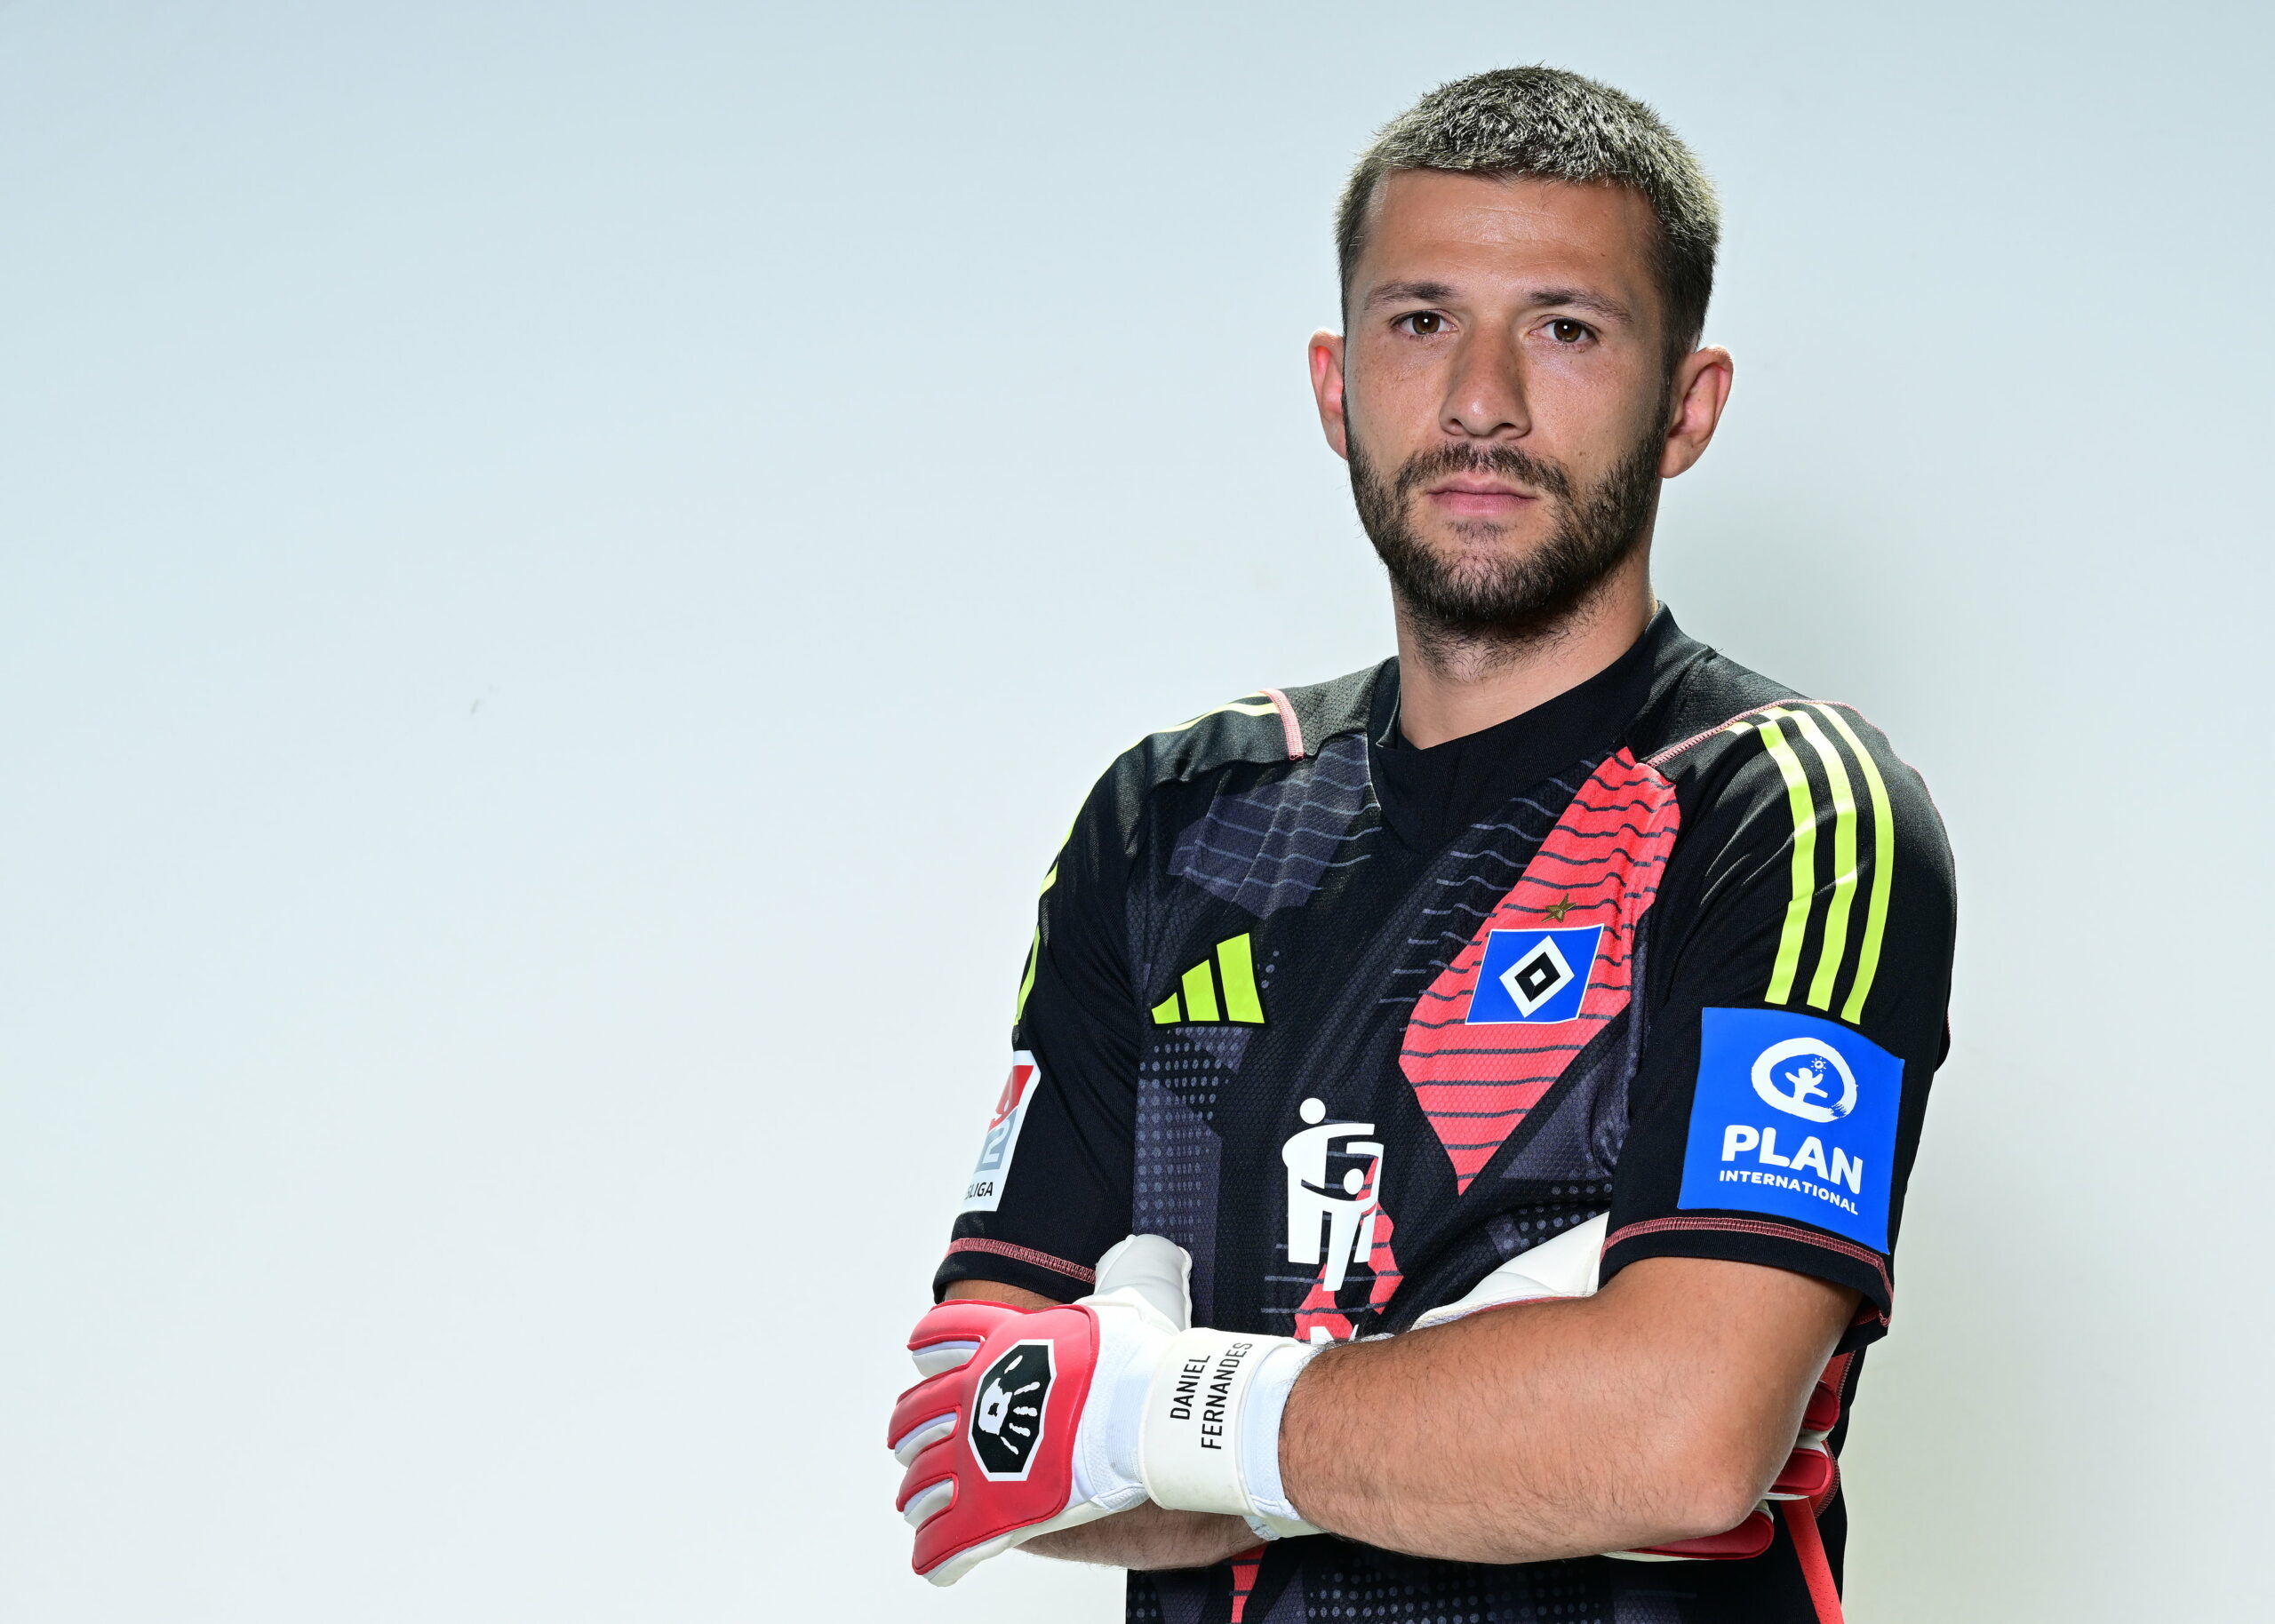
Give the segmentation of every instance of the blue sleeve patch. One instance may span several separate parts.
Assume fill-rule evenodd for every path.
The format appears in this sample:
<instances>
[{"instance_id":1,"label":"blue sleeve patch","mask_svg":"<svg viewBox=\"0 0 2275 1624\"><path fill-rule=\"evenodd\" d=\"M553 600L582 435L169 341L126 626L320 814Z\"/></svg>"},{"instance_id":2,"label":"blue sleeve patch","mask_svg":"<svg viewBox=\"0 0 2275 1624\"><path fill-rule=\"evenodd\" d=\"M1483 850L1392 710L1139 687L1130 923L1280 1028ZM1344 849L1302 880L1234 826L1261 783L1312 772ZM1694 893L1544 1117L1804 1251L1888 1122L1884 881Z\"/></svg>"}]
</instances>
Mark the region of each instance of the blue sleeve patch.
<instances>
[{"instance_id":1,"label":"blue sleeve patch","mask_svg":"<svg viewBox=\"0 0 2275 1624\"><path fill-rule=\"evenodd\" d=\"M1703 1012L1702 1047L1678 1204L1681 1209L1745 1210L1806 1222L1885 1253L1904 1063L1862 1036L1832 1021L1779 1010L1709 1008Z\"/></svg>"}]
</instances>

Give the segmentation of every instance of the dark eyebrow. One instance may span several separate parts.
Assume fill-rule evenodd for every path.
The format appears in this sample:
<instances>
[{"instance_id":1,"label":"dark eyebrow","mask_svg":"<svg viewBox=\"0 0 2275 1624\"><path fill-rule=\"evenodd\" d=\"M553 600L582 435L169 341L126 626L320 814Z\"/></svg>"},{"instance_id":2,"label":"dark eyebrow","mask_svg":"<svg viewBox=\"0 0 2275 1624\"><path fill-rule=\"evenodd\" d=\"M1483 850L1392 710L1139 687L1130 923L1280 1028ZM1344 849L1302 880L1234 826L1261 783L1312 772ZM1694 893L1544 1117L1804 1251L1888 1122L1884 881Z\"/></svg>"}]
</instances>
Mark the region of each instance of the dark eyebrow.
<instances>
[{"instance_id":1,"label":"dark eyebrow","mask_svg":"<svg viewBox=\"0 0 2275 1624\"><path fill-rule=\"evenodd\" d=\"M1449 302L1455 298L1455 291L1447 283L1426 281L1397 281L1378 285L1369 292L1366 300L1367 307L1409 300L1433 304Z\"/></svg>"},{"instance_id":2,"label":"dark eyebrow","mask_svg":"<svg viewBox=\"0 0 2275 1624\"><path fill-rule=\"evenodd\" d=\"M1577 289L1551 288L1534 291L1530 296L1531 302L1537 305L1566 306L1589 311L1613 321L1631 323L1634 317L1627 306L1605 296Z\"/></svg>"}]
</instances>

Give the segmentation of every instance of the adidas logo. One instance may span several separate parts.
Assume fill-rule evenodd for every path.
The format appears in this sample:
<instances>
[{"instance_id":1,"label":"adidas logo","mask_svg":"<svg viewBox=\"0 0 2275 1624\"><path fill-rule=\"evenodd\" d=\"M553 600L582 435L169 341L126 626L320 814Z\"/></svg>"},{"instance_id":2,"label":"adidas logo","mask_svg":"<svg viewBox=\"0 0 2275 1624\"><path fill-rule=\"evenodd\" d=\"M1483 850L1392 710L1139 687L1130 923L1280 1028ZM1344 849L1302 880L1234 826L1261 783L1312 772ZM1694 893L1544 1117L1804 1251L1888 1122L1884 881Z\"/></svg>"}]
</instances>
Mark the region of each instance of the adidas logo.
<instances>
[{"instance_id":1,"label":"adidas logo","mask_svg":"<svg viewBox=\"0 0 2275 1624\"><path fill-rule=\"evenodd\" d=\"M1179 989L1150 1011L1155 1024L1202 1023L1262 1024L1265 1022L1254 975L1250 936L1245 933L1218 943L1212 956L1187 969L1180 978Z\"/></svg>"}]
</instances>

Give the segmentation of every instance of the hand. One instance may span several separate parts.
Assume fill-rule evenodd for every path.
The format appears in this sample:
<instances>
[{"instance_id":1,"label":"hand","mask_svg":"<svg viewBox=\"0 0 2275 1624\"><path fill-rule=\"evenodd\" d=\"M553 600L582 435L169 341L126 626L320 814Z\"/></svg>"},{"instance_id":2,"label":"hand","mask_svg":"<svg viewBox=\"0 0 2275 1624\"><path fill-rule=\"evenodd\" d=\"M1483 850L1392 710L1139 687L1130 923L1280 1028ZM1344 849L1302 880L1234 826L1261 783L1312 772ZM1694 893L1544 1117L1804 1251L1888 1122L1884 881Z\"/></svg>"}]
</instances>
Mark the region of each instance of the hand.
<instances>
[{"instance_id":1,"label":"hand","mask_svg":"<svg viewBox=\"0 0 2275 1624\"><path fill-rule=\"evenodd\" d=\"M1290 1338L1190 1327L1189 1254L1161 1237L1132 1236L1099 1262L1097 1293L1069 1306L1030 1312L970 1300L944 1302L921 1319L908 1346L924 1380L900 1397L887 1440L907 1469L898 1502L916 1531L914 1570L944 1586L987 1558L1042 1534L1080 1525L1151 1500L1164 1509L1243 1516L1261 1539L1316 1533L1286 1501L1278 1472L1278 1426L1294 1377L1318 1349Z\"/></svg>"},{"instance_id":2,"label":"hand","mask_svg":"<svg viewBox=\"0 0 2275 1624\"><path fill-rule=\"evenodd\" d=\"M1717 1535L1608 1555L1636 1560L1740 1559L1759 1556L1775 1538L1769 1502L1781 1500L1819 1501L1832 1491L1836 1469L1824 1440L1840 1416L1839 1385L1848 1359L1837 1356L1813 1389L1795 1445L1763 1501L1736 1527ZM1609 1214L1600 1214L1503 1264L1465 1297L1419 1316L1413 1328L1422 1329L1489 1310L1527 1302L1592 1296L1600 1285L1600 1264Z\"/></svg>"},{"instance_id":3,"label":"hand","mask_svg":"<svg viewBox=\"0 0 2275 1624\"><path fill-rule=\"evenodd\" d=\"M907 1344L923 1380L903 1394L894 1410L888 1443L906 1469L898 1503L916 1531L913 1566L935 1584L949 1585L978 1563L1034 1538L1124 1510L1147 1498L1137 1460L1140 1413L1148 1381L1165 1350L1189 1321L1189 1254L1160 1237L1131 1237L1100 1259L1095 1294L1073 1305L1030 1312L977 1301L950 1301L922 1318Z\"/></svg>"}]
</instances>

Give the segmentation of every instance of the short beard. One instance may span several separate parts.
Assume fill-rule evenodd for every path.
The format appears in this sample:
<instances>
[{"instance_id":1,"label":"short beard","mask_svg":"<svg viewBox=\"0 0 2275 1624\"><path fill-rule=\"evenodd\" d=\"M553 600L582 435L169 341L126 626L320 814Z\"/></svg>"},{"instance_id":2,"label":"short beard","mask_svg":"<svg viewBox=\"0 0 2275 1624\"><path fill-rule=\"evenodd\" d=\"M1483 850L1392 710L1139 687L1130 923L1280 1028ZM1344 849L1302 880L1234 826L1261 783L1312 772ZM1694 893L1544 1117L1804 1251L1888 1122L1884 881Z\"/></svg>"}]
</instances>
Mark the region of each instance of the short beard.
<instances>
[{"instance_id":1,"label":"short beard","mask_svg":"<svg viewBox=\"0 0 2275 1624\"><path fill-rule=\"evenodd\" d=\"M1416 455L1386 482L1363 452L1354 432L1348 441L1350 476L1360 519L1390 575L1395 596L1409 619L1422 655L1436 665L1499 664L1561 633L1594 594L1641 546L1656 511L1667 398L1655 416L1654 426L1596 485L1576 501L1571 477L1561 466L1504 443L1451 443ZM1450 561L1432 549L1411 523L1410 508L1419 491L1445 476L1465 473L1513 479L1554 500L1561 518L1547 540L1517 555ZM1505 533L1501 523L1471 521L1452 527L1462 539L1489 543Z\"/></svg>"}]
</instances>

